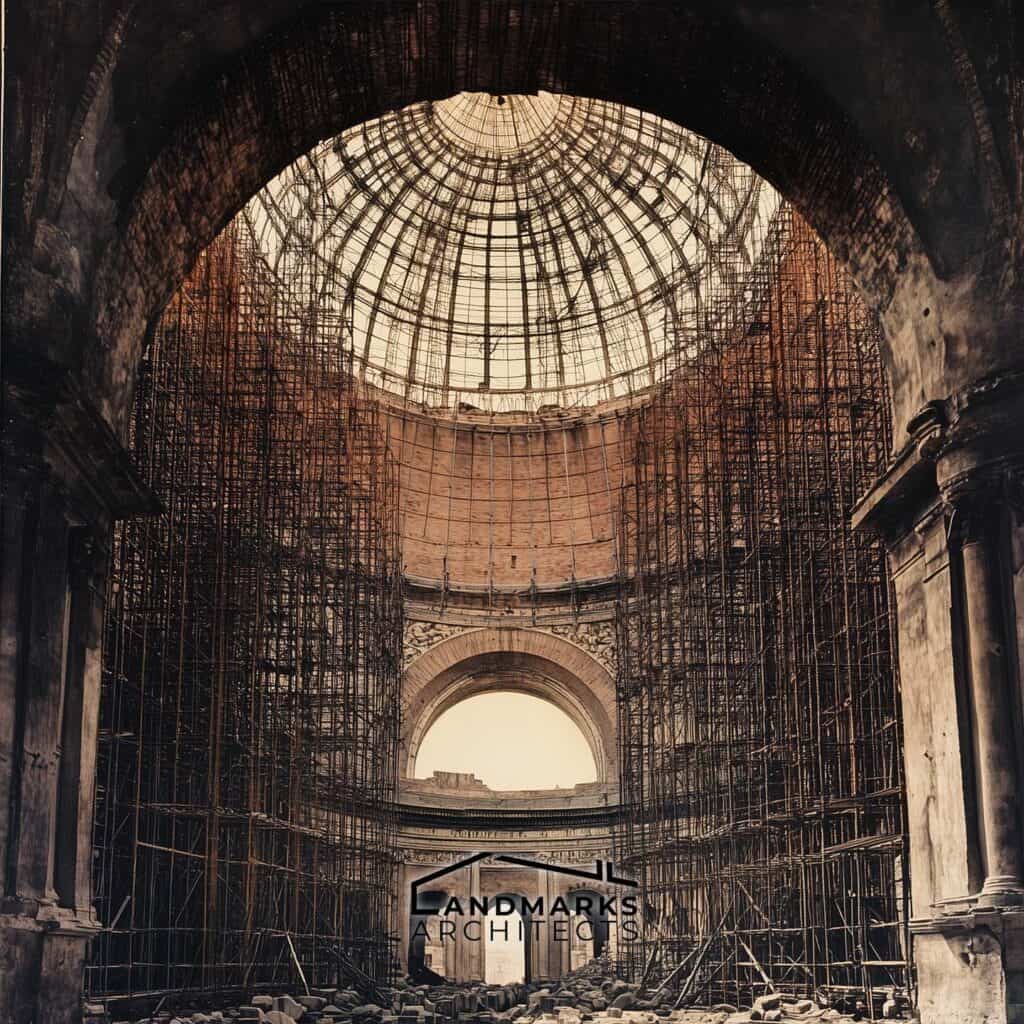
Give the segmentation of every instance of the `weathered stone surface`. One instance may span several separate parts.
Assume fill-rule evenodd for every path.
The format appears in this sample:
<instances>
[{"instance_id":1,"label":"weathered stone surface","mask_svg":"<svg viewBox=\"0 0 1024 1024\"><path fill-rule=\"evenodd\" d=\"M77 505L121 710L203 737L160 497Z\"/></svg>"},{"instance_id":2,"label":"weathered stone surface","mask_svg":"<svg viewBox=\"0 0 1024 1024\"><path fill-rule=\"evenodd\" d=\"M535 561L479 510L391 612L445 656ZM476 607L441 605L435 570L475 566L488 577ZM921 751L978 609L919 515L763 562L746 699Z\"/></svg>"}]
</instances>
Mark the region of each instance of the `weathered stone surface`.
<instances>
[{"instance_id":1,"label":"weathered stone surface","mask_svg":"<svg viewBox=\"0 0 1024 1024\"><path fill-rule=\"evenodd\" d=\"M529 994L527 1006L529 1010L534 1011L539 1007L543 998L550 995L550 989L546 988L540 988Z\"/></svg>"},{"instance_id":2,"label":"weathered stone surface","mask_svg":"<svg viewBox=\"0 0 1024 1024\"><path fill-rule=\"evenodd\" d=\"M264 1013L263 1020L266 1024L293 1024L300 1019L279 1009L273 1009Z\"/></svg>"},{"instance_id":3,"label":"weathered stone surface","mask_svg":"<svg viewBox=\"0 0 1024 1024\"><path fill-rule=\"evenodd\" d=\"M668 2L637 19L632 5L603 4L598 15L573 7L573 45L541 48L540 69L517 40L536 40L543 28L534 9L513 2L506 16L520 28L496 60L493 39L504 38L485 17L456 33L440 18L406 23L388 6L389 23L368 11L355 29L320 12L292 32L276 34L278 7L261 1L213 20L198 2L179 3L167 24L162 5L139 5L126 38L113 31L114 5L41 2L13 6L11 37L48 39L12 55L13 130L3 160L10 187L4 233L12 270L3 333L18 349L40 351L57 366L87 367L86 388L115 427L123 427L137 353L150 315L200 247L253 189L315 137L418 96L424 82L474 88L500 64L502 88L529 90L540 79L570 90L651 103L680 121L689 112L777 181L847 258L886 321L886 356L896 397L898 444L910 412L974 378L1019 362L1021 176L1005 163L1020 136L1019 105L1008 101L1019 77L1000 43L1013 37L1008 5L935 27L930 7L920 31L906 30L916 16L878 2L838 26L824 5L764 3L750 32L752 4L726 2L720 27ZM900 586L905 699L914 714L910 730L912 881L919 915L940 899L969 891L971 826L962 799L960 740L944 737L953 702L950 605L946 562L926 550ZM1008 1015L991 994L1011 991L1015 967L953 935L919 940L924 1020L959 1020L961 1014ZM17 927L27 937L5 943L16 983L5 985L0 1018L41 1020L32 978L42 979L48 1017L74 1018L82 958L56 957L52 974L43 971L32 923ZM334 42L341 35L356 49L344 66L359 66L364 47L376 56L374 89L341 80ZM655 82L680 81L679 90L657 90L623 72L633 61ZM716 79L719 66L730 86L718 100L691 85ZM266 89L265 70L280 66L282 81ZM414 30L425 34L410 54L405 47ZM959 6L941 3L934 8L948 18ZM785 86L762 97L766 80ZM828 89L807 88L827 76Z\"/></svg>"},{"instance_id":4,"label":"weathered stone surface","mask_svg":"<svg viewBox=\"0 0 1024 1024\"><path fill-rule=\"evenodd\" d=\"M274 997L273 1002L273 1008L278 1011L282 1012L296 1021L300 1019L304 1011L305 1007L290 995L285 994Z\"/></svg>"},{"instance_id":5,"label":"weathered stone surface","mask_svg":"<svg viewBox=\"0 0 1024 1024\"><path fill-rule=\"evenodd\" d=\"M382 1017L384 1012L382 1008L375 1004L363 1004L353 1008L351 1013L354 1020L378 1020Z\"/></svg>"}]
</instances>

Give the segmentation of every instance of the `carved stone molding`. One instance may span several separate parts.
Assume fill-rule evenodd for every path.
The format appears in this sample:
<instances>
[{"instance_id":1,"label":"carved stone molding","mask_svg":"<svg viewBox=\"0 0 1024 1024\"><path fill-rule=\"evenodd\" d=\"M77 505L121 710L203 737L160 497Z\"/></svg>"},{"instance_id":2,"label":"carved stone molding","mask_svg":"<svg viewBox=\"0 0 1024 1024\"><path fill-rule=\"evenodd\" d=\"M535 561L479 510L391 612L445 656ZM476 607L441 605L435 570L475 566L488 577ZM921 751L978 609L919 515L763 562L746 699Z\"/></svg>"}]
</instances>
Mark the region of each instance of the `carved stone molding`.
<instances>
[{"instance_id":1,"label":"carved stone molding","mask_svg":"<svg viewBox=\"0 0 1024 1024\"><path fill-rule=\"evenodd\" d=\"M602 664L609 673L614 676L617 663L617 644L615 626L611 620L539 627L518 627L553 635L577 645ZM406 622L404 637L404 663L405 667L422 654L452 637L481 628L476 625L464 625L432 621L416 620Z\"/></svg>"},{"instance_id":2,"label":"carved stone molding","mask_svg":"<svg viewBox=\"0 0 1024 1024\"><path fill-rule=\"evenodd\" d=\"M611 854L611 840L595 840L582 847L576 845L562 849L549 849L542 853L516 848L515 852L517 856L528 856L532 859L549 863L554 867L566 865L592 866L595 859L606 858ZM407 865L413 867L444 866L455 863L472 855L473 850L442 850L407 847L402 850L402 858ZM509 864L488 856L479 862L482 867L509 868Z\"/></svg>"},{"instance_id":3,"label":"carved stone molding","mask_svg":"<svg viewBox=\"0 0 1024 1024\"><path fill-rule=\"evenodd\" d=\"M545 631L576 644L601 663L614 678L616 672L617 662L617 641L614 623L610 621L599 621L595 622L581 622L575 625L567 625L546 627Z\"/></svg>"},{"instance_id":4,"label":"carved stone molding","mask_svg":"<svg viewBox=\"0 0 1024 1024\"><path fill-rule=\"evenodd\" d=\"M450 638L469 631L475 627L428 621L406 621L404 633L404 652L403 667L407 667L413 660L438 644Z\"/></svg>"}]
</instances>

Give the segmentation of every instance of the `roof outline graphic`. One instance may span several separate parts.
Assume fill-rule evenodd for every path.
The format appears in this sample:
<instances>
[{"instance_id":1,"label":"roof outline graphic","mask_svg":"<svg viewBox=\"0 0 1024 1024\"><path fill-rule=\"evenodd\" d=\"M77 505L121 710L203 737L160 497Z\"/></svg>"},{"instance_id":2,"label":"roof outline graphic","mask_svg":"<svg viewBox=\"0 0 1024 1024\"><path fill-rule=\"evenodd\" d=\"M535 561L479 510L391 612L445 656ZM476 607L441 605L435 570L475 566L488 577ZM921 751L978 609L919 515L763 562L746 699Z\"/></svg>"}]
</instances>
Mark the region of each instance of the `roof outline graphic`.
<instances>
[{"instance_id":1,"label":"roof outline graphic","mask_svg":"<svg viewBox=\"0 0 1024 1024\"><path fill-rule=\"evenodd\" d=\"M418 916L429 916L440 914L438 909L420 907L418 900L419 890L423 885L437 880L489 857L493 857L497 861L525 867L531 867L571 877L637 888L640 884L635 880L614 875L614 862L609 860L595 859L595 869L591 871L488 851L481 851L434 871L415 880L410 884L411 902L411 913Z\"/></svg>"}]
</instances>

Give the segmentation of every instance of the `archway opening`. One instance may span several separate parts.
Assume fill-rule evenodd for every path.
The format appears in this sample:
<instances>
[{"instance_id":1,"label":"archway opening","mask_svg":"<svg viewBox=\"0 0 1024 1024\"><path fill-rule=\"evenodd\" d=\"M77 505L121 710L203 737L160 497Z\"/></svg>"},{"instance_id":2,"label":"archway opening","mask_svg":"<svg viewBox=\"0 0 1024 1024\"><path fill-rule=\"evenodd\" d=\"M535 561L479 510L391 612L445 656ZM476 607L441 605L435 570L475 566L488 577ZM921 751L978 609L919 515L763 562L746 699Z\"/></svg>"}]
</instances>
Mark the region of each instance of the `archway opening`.
<instances>
[{"instance_id":1,"label":"archway opening","mask_svg":"<svg viewBox=\"0 0 1024 1024\"><path fill-rule=\"evenodd\" d=\"M570 942L570 968L575 970L592 959L601 956L608 949L611 936L610 921L607 912L602 911L602 899L600 893L590 889L581 889L570 893L569 904L572 912Z\"/></svg>"},{"instance_id":2,"label":"archway opening","mask_svg":"<svg viewBox=\"0 0 1024 1024\"><path fill-rule=\"evenodd\" d=\"M438 922L438 913L448 900L448 893L442 889L419 893L417 903L428 913L420 914L412 913L410 920L410 939L408 955L409 974L417 983L424 984L443 983L447 978L447 957L448 945L444 942Z\"/></svg>"},{"instance_id":3,"label":"archway opening","mask_svg":"<svg viewBox=\"0 0 1024 1024\"><path fill-rule=\"evenodd\" d=\"M525 982L527 971L527 923L517 909L511 909L514 902L511 898L506 897L498 900L491 906L483 922L484 934L484 975L486 984L512 984Z\"/></svg>"},{"instance_id":4,"label":"archway opening","mask_svg":"<svg viewBox=\"0 0 1024 1024\"><path fill-rule=\"evenodd\" d=\"M588 916L577 912L572 914L570 925L570 970L574 972L594 958L594 937L592 924Z\"/></svg>"},{"instance_id":5,"label":"archway opening","mask_svg":"<svg viewBox=\"0 0 1024 1024\"><path fill-rule=\"evenodd\" d=\"M532 695L508 691L493 691L468 697L440 714L427 731L416 753L414 777L427 780L439 772L471 775L489 788L497 791L563 789L597 780L597 768L591 748L579 727L566 713L552 703Z\"/></svg>"},{"instance_id":6,"label":"archway opening","mask_svg":"<svg viewBox=\"0 0 1024 1024\"><path fill-rule=\"evenodd\" d=\"M389 858L349 857L334 834L386 851L399 843L389 808L399 751L394 720L377 710L402 707L397 674L403 642L396 575L424 564L398 542L427 532L432 501L442 525L436 581L447 595L525 594L500 576L501 564L523 570L523 546L566 547L574 622L580 577L590 588L617 580L621 795L647 876L664 878L652 899L681 949L748 902L780 907L773 889L752 896L728 873L709 883L692 835L730 836L737 867L764 866L760 847L745 841L752 820L774 830L780 805L796 830L822 790L871 804L872 819L847 838L845 814L836 814L834 851L842 843L888 840L869 868L879 884L834 911L815 896L793 937L814 933L836 943L830 959L855 966L864 952L846 926L883 900L889 947L877 940L869 955L880 964L903 963L889 947L901 924L890 894L893 852L903 835L880 551L857 551L840 528L888 447L874 325L861 315L821 244L733 157L670 126L591 104L556 104L585 127L568 144L496 159L507 117L488 98L459 101L482 139L451 138L443 104L384 120L320 147L267 186L207 254L155 332L138 420L155 485L168 464L231 466L166 490L168 515L151 526L131 525L119 551L116 572L132 583L136 553L172 551L170 564L143 562L137 582L112 603L112 637L145 637L108 665L105 708L126 709L103 730L105 761L148 785L102 789L100 913L109 921L133 896L134 877L117 869L134 838L107 823L138 820L141 840L162 834L165 803L130 806L170 762L192 772L184 798L195 804L194 822L213 804L273 817L307 845L309 891L340 892L316 882L327 855L356 896L316 918L370 949L364 968L383 972L385 903L369 906L362 892L386 893ZM563 704L554 674L534 684L505 658L485 672L452 674L412 718L427 734L409 742L409 775L455 774L454 786L478 793L564 789L614 776L605 769L613 746L572 686ZM392 419L416 404L450 427L451 444L429 441L444 463L467 462L456 442L466 423L527 421L543 431L543 488L534 487L535 445L519 456L487 435L486 459L472 456L462 490L388 465ZM630 437L619 445L623 465L632 464L635 493L615 492L603 454L598 472L611 510L604 525L569 467L569 431L547 458L552 404L566 420L602 401L629 399ZM738 942L720 943L721 999L751 991L735 950L743 942L780 977L811 957L796 938L780 955L746 916L729 920ZM366 808L366 828L345 822L310 837L308 811L328 783ZM186 693L153 704L151 745L123 755L138 692L176 678ZM296 736L311 752L285 797L272 787L230 787L246 777L250 749L270 751L258 768L269 778L293 769ZM571 507L588 523L582 537L621 536L616 573L600 560L577 560ZM374 566L377 619L347 617L355 603L340 568ZM153 621L178 625L173 635L204 640L196 651L164 645L161 665L148 642ZM665 846L647 847L648 824L654 820L686 854L664 863ZM134 916L159 934L179 930L156 902ZM422 174L420 128L437 129L432 161ZM682 902L704 908L694 921L670 912ZM641 941L630 949L630 970L648 962ZM279 933L298 931L297 913L272 923ZM531 603L549 583L529 569ZM787 760L811 736L814 759ZM213 941L194 928L194 948L207 956ZM276 886L290 885L290 862L277 867ZM833 890L822 867L812 894ZM229 956L228 928L211 956ZM148 974L129 979L134 988L152 988Z\"/></svg>"}]
</instances>

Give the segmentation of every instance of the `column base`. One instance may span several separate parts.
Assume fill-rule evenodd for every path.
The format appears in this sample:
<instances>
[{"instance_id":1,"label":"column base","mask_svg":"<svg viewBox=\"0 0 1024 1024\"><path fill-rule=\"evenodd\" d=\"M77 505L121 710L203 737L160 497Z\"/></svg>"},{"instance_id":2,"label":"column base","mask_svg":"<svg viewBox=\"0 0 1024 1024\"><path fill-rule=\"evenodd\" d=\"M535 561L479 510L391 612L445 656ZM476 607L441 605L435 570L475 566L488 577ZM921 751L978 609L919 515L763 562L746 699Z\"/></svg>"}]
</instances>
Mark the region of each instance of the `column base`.
<instances>
[{"instance_id":1,"label":"column base","mask_svg":"<svg viewBox=\"0 0 1024 1024\"><path fill-rule=\"evenodd\" d=\"M922 1024L1024 1024L1024 908L1000 909L978 905L976 909L911 922L918 981L918 1008Z\"/></svg>"},{"instance_id":2,"label":"column base","mask_svg":"<svg viewBox=\"0 0 1024 1024\"><path fill-rule=\"evenodd\" d=\"M82 1018L83 994L83 972L88 942L99 929L93 922L76 915L73 911L61 909L42 920L33 913L0 913L0 971L4 975L0 990L0 1021L11 1024L77 1024Z\"/></svg>"},{"instance_id":3,"label":"column base","mask_svg":"<svg viewBox=\"0 0 1024 1024\"><path fill-rule=\"evenodd\" d=\"M984 885L977 898L977 904L981 907L1012 907L1024 904L1024 885L1013 875L999 875L986 878Z\"/></svg>"}]
</instances>

